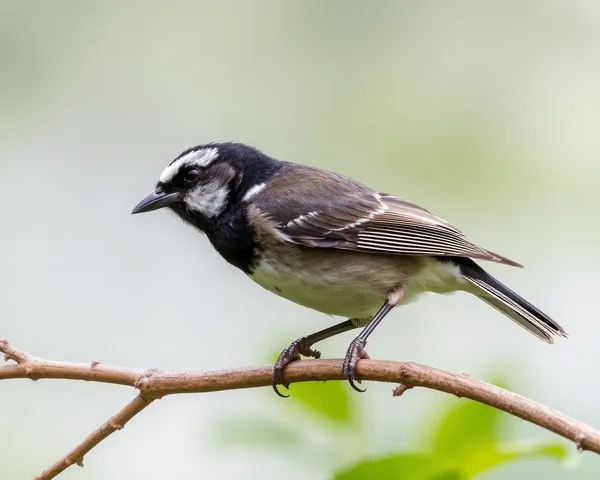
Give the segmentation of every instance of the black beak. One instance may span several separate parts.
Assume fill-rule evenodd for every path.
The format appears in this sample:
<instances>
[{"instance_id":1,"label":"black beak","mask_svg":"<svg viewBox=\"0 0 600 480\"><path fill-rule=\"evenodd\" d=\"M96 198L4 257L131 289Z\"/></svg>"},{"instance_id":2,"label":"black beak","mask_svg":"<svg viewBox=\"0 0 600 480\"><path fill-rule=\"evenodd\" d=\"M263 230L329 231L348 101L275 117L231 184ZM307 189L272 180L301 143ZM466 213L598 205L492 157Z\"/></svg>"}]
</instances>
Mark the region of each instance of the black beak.
<instances>
[{"instance_id":1,"label":"black beak","mask_svg":"<svg viewBox=\"0 0 600 480\"><path fill-rule=\"evenodd\" d=\"M151 193L139 202L132 211L131 214L136 214L143 213L163 208L181 200L182 196L179 192L167 193L159 190Z\"/></svg>"}]
</instances>

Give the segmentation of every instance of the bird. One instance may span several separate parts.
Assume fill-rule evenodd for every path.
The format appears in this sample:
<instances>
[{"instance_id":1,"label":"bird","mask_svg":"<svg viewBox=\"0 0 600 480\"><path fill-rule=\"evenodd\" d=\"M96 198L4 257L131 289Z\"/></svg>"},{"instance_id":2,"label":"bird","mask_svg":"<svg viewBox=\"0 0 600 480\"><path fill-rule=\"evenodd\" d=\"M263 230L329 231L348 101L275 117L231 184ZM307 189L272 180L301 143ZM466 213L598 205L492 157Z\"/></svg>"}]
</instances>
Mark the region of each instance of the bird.
<instances>
[{"instance_id":1,"label":"bird","mask_svg":"<svg viewBox=\"0 0 600 480\"><path fill-rule=\"evenodd\" d=\"M347 348L341 374L356 391L364 391L356 374L356 365L360 359L369 358L365 348L370 335L393 308L413 301L426 292L445 294L461 291L472 294L496 309L544 342L553 343L555 336L568 337L566 331L554 320L484 270L476 261L485 261L522 268L522 264L475 244L460 230L432 212L399 196L380 192L344 175L313 166L276 159L249 145L232 142L214 142L187 148L164 168L153 191L140 201L130 213L137 214L167 208L207 237L214 248L224 259L265 289L297 304L329 315L347 318L342 322L296 340L281 352L273 368L272 385L278 395L286 397L277 386L289 387L282 374L286 365L303 357L320 358L321 352L312 348L316 343L347 331L363 328Z\"/></svg>"}]
</instances>

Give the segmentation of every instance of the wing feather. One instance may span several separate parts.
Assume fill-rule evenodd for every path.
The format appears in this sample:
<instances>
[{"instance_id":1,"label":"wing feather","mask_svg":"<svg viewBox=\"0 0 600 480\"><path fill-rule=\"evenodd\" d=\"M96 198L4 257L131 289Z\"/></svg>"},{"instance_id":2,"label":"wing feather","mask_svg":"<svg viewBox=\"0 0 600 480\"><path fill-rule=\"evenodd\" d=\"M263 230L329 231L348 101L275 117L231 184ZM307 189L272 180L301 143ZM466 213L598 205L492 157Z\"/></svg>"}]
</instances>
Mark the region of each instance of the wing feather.
<instances>
[{"instance_id":1,"label":"wing feather","mask_svg":"<svg viewBox=\"0 0 600 480\"><path fill-rule=\"evenodd\" d=\"M355 181L340 175L311 167L289 164L287 174L285 169L268 183L266 188L254 198L255 205L277 223L283 239L289 242L310 247L331 248L392 254L471 257L516 266L520 264L474 244L459 230L441 218L420 206L395 196L376 192Z\"/></svg>"}]
</instances>

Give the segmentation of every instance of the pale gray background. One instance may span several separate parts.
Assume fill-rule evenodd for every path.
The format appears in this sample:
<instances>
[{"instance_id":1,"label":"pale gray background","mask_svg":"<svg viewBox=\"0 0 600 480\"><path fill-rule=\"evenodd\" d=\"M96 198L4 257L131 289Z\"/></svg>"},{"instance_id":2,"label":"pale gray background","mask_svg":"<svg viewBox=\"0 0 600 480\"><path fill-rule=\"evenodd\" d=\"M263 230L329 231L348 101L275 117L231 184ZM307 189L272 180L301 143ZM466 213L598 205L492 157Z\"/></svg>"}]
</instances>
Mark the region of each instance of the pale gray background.
<instances>
[{"instance_id":1,"label":"pale gray background","mask_svg":"<svg viewBox=\"0 0 600 480\"><path fill-rule=\"evenodd\" d=\"M166 163L187 146L214 140L247 141L274 156L334 169L425 205L467 231L477 241L527 265L525 271L490 265L490 270L557 318L572 336L550 348L475 299L466 296L430 297L393 314L374 335L368 348L374 358L409 359L482 377L504 368L519 391L592 424L600 425L598 367L598 247L600 83L600 3L595 1L453 2L243 2L39 1L5 0L0 5L0 200L3 222L0 249L0 336L36 355L49 358L147 367L212 369L260 363L292 339L328 325L329 319L264 292L219 258L204 238L165 212L130 218L131 207L150 190ZM63 479L262 478L322 478L345 458L292 463L289 457L252 449L224 450L214 445L213 419L233 413L267 413L278 405L264 390L165 398L87 456L85 469L70 468ZM128 401L135 392L122 387L58 381L9 381L0 383L1 478L27 478L50 464ZM412 391L400 400L391 398L388 386L372 385L359 403L369 413L367 453L382 453L412 442L406 432L440 399L435 392ZM593 479L600 470L598 458L586 453L578 470L568 471L548 461L516 463L480 478ZM513 438L553 438L549 433L515 420ZM341 357L350 338L346 335L323 345L324 354Z\"/></svg>"}]
</instances>

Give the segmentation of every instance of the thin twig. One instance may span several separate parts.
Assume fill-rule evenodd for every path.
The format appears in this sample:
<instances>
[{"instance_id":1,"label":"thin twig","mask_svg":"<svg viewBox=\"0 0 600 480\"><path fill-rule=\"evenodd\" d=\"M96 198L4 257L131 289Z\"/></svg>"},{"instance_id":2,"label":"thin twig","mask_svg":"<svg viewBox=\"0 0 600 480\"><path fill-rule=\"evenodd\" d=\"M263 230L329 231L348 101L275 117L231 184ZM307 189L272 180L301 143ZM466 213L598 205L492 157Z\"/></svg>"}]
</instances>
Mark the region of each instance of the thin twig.
<instances>
[{"instance_id":1,"label":"thin twig","mask_svg":"<svg viewBox=\"0 0 600 480\"><path fill-rule=\"evenodd\" d=\"M406 391L414 387L411 385L405 384L401 384L395 388L392 393L394 397L399 397L403 395Z\"/></svg>"},{"instance_id":2,"label":"thin twig","mask_svg":"<svg viewBox=\"0 0 600 480\"><path fill-rule=\"evenodd\" d=\"M32 480L46 480L54 478L59 474L72 465L76 464L83 468L83 459L86 454L111 434L123 428L125 424L149 405L153 401L147 399L141 394L139 394L121 410L89 435L71 451L41 473L35 476Z\"/></svg>"},{"instance_id":3,"label":"thin twig","mask_svg":"<svg viewBox=\"0 0 600 480\"><path fill-rule=\"evenodd\" d=\"M155 399L174 394L212 392L217 391L261 387L271 385L272 366L261 366L218 371L201 372L146 370L104 365L97 362L85 363L59 362L40 359L29 355L8 344L7 340L0 340L0 352L4 353L7 359L16 361L17 365L7 365L0 367L0 380L19 378L44 379L48 378L79 380L127 385L139 389L140 395L50 468L34 478L38 480L50 480L74 463L80 462L84 455L100 442L122 426ZM381 361L364 359L358 362L357 375L362 380L397 383L404 386L394 391L402 393L412 387L425 387L478 401L540 426L574 442L578 449L600 453L600 431L557 411L514 393L464 375L410 362ZM342 360L308 360L292 362L284 371L285 381L291 383L311 381L341 380Z\"/></svg>"}]
</instances>

